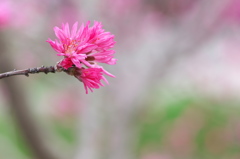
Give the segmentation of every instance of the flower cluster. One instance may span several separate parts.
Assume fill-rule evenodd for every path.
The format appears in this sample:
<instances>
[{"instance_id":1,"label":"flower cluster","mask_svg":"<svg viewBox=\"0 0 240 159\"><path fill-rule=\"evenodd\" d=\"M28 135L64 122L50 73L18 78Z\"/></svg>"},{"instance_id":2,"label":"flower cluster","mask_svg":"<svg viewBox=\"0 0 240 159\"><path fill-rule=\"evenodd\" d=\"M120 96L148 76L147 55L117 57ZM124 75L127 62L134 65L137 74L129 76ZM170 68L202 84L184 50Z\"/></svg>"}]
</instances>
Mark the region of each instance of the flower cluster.
<instances>
[{"instance_id":1,"label":"flower cluster","mask_svg":"<svg viewBox=\"0 0 240 159\"><path fill-rule=\"evenodd\" d=\"M93 26L91 28L88 21L86 25L82 24L78 30L78 23L76 22L70 30L68 23L62 24L62 28L55 27L54 29L56 37L60 40L54 40L48 39L47 41L58 54L58 56L62 56L64 57L58 64L58 66L66 70L72 69L71 74L73 75L83 83L87 94L88 92L88 88L91 92L93 88L97 89L103 85L100 80L104 80L107 84L108 82L103 74L107 75L111 77L115 76L111 74L98 65L98 63L105 63L111 65L116 64L116 59L113 58L114 50L109 50L115 45L114 36L107 32L102 29L102 23L95 21Z\"/></svg>"}]
</instances>

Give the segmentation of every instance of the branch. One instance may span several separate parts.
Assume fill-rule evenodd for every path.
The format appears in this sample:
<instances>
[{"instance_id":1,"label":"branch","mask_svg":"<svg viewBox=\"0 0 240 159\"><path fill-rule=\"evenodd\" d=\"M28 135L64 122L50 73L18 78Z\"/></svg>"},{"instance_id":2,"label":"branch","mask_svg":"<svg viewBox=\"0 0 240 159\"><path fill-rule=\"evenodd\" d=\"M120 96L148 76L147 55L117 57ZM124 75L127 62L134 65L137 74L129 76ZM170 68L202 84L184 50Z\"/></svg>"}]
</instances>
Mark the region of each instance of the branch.
<instances>
[{"instance_id":1,"label":"branch","mask_svg":"<svg viewBox=\"0 0 240 159\"><path fill-rule=\"evenodd\" d=\"M0 79L12 76L19 75L24 75L28 77L30 75L28 74L44 73L46 74L50 72L52 73L64 71L62 69L54 67L54 66L47 67L43 66L40 67L34 68L25 69L21 70L15 70L3 73L0 74Z\"/></svg>"}]
</instances>

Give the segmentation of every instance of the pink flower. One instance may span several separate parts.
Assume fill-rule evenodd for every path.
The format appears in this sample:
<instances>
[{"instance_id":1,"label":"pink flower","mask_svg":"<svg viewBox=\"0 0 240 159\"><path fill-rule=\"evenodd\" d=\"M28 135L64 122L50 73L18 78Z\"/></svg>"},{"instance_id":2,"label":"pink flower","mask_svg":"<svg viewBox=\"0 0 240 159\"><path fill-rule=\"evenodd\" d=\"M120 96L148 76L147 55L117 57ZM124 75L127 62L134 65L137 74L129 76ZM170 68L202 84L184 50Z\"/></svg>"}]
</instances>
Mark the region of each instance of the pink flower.
<instances>
[{"instance_id":1,"label":"pink flower","mask_svg":"<svg viewBox=\"0 0 240 159\"><path fill-rule=\"evenodd\" d=\"M72 67L73 66L73 62L72 62L71 58L65 58L60 62L60 66L67 69L68 68Z\"/></svg>"},{"instance_id":2,"label":"pink flower","mask_svg":"<svg viewBox=\"0 0 240 159\"><path fill-rule=\"evenodd\" d=\"M83 82L85 90L86 90L86 94L88 94L88 88L91 92L93 91L92 88L96 89L101 88L99 87L104 85L101 82L101 80L104 80L108 85L108 82L106 78L103 75L104 72L102 68L90 68L86 69L82 68L82 69L77 68L74 74L74 76L82 82Z\"/></svg>"},{"instance_id":3,"label":"pink flower","mask_svg":"<svg viewBox=\"0 0 240 159\"><path fill-rule=\"evenodd\" d=\"M52 41L50 38L47 42L51 45L54 50L58 52L57 56L63 56L68 60L63 59L62 66L67 70L71 65L75 65L76 67L80 68L84 65L88 67L92 67L97 62L111 64L115 64L117 60L113 58L112 54L116 53L112 50L107 50L114 46L115 42L113 39L115 35L111 35L109 32L105 32L102 28L101 23L95 22L93 27L89 27L90 22L88 22L85 27L83 23L80 28L81 29L77 29L78 23L76 22L70 31L68 23L62 25L62 29L56 27L54 28L55 34L59 40Z\"/></svg>"},{"instance_id":4,"label":"pink flower","mask_svg":"<svg viewBox=\"0 0 240 159\"><path fill-rule=\"evenodd\" d=\"M117 64L116 63L117 60L113 58L113 54L116 52L113 50L105 50L107 51L103 51L94 53L91 53L87 56L89 57L93 57L91 58L95 60L94 61L102 63L105 63L111 65Z\"/></svg>"},{"instance_id":5,"label":"pink flower","mask_svg":"<svg viewBox=\"0 0 240 159\"><path fill-rule=\"evenodd\" d=\"M95 20L94 25L92 28L89 28L89 24L91 24L88 22L86 27L90 29L88 30L89 34L89 37L87 41L89 43L91 43L96 45L99 47L95 50L101 51L109 49L113 47L115 43L114 39L113 41L114 35L112 35L108 32L105 32L102 28L102 24L100 22L96 22Z\"/></svg>"},{"instance_id":6,"label":"pink flower","mask_svg":"<svg viewBox=\"0 0 240 159\"><path fill-rule=\"evenodd\" d=\"M98 65L98 63L105 63L111 65L116 64L117 59L114 59L113 54L116 52L113 50L109 50L115 45L114 36L109 33L110 32L106 32L102 29L102 25L98 22L94 22L93 27L89 27L90 23L88 21L85 27L83 23L79 29L77 29L78 23L76 22L70 30L68 23L62 25L61 29L57 27L54 28L55 34L58 40L52 41L51 39L47 40L47 41L58 54L56 55L65 57L61 61L57 63L57 68L64 68L69 75L73 75L83 83L87 94L89 89L91 92L93 88L97 89L104 85L100 82L102 80L109 84L103 74L107 75L111 77L116 77L102 68L104 67Z\"/></svg>"}]
</instances>

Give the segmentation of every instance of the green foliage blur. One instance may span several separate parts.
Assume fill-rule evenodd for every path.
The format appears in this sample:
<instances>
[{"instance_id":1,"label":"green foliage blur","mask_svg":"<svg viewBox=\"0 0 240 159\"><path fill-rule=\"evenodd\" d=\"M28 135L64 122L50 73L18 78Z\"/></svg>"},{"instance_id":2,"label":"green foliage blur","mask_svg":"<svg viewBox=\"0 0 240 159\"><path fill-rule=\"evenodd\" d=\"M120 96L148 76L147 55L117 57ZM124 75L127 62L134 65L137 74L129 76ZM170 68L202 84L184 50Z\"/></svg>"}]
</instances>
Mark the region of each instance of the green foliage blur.
<instances>
[{"instance_id":1,"label":"green foliage blur","mask_svg":"<svg viewBox=\"0 0 240 159\"><path fill-rule=\"evenodd\" d=\"M238 102L230 102L215 100L199 94L188 96L189 95L174 96L174 98L157 98L160 96L153 96L149 98L142 110L138 112L132 122L135 127L135 133L136 143L133 151L139 159L158 159L162 158L191 159L213 159L238 158L240 154L239 134L240 130L240 110ZM51 140L50 147L54 147L58 150L65 150L63 151L56 151L62 156L73 156L75 150L77 145L77 133L82 133L76 131L77 123L75 116L59 118L49 115L48 118L37 115L38 123L38 127L42 128L48 135L46 140ZM0 121L0 158L21 159L30 159L33 157L28 147L21 136L17 127L11 117L11 113L6 109L1 112ZM45 93L40 91L38 97L44 99Z\"/></svg>"}]
</instances>

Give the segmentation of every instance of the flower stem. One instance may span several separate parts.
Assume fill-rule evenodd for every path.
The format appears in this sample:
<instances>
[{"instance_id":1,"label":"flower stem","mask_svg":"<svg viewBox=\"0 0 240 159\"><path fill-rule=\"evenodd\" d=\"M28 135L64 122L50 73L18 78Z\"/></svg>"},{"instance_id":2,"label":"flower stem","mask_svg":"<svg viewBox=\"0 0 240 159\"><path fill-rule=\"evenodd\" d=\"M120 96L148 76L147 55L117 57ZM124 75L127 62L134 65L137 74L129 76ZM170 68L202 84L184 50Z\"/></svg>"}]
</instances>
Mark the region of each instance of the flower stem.
<instances>
[{"instance_id":1,"label":"flower stem","mask_svg":"<svg viewBox=\"0 0 240 159\"><path fill-rule=\"evenodd\" d=\"M53 66L46 67L44 66L40 66L42 67L32 68L20 70L15 70L3 73L0 74L0 79L12 76L19 75L24 75L28 77L30 75L28 74L44 73L46 74L52 72L50 73L61 72L62 70L57 68Z\"/></svg>"}]
</instances>

